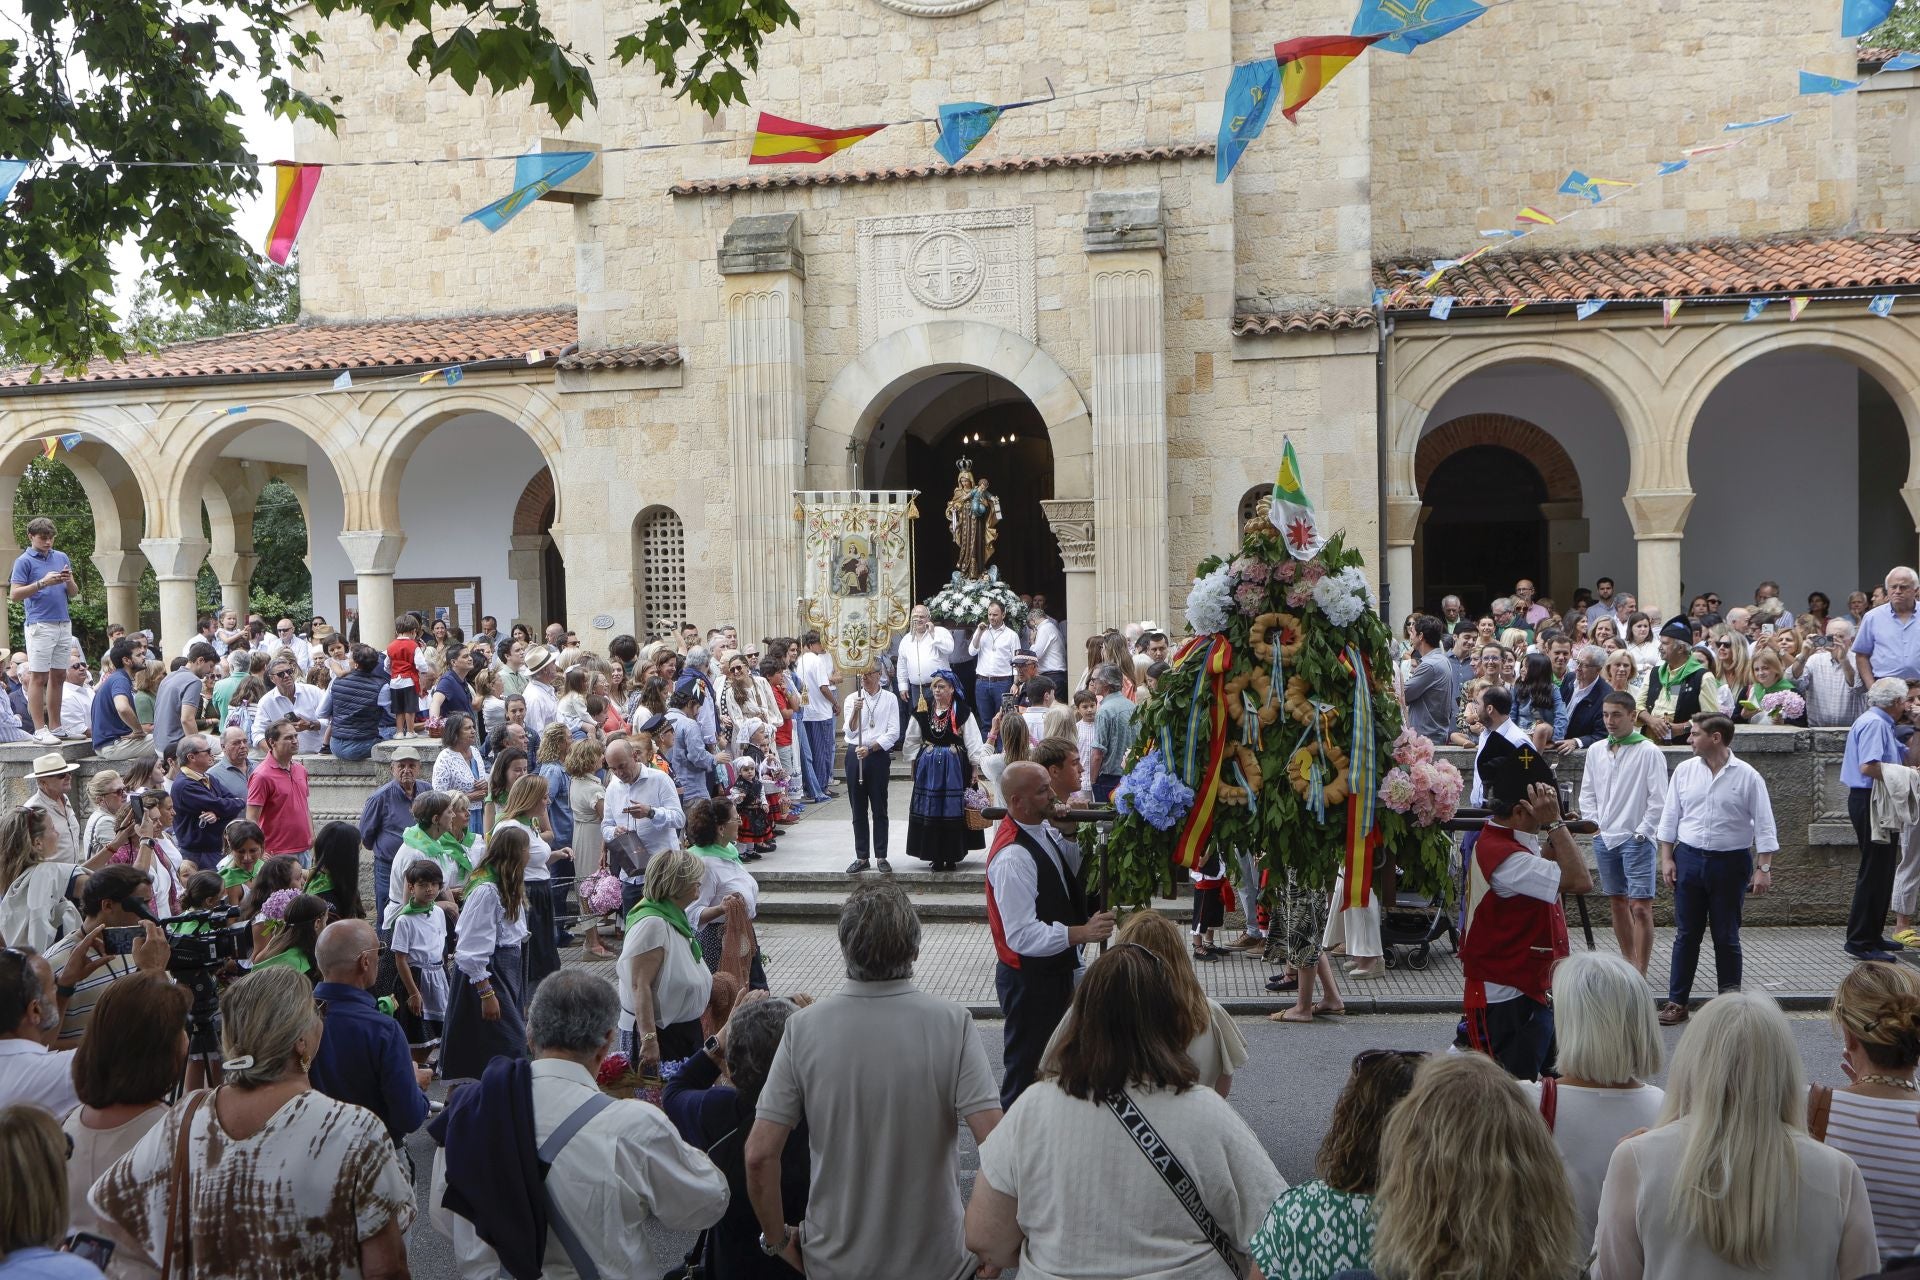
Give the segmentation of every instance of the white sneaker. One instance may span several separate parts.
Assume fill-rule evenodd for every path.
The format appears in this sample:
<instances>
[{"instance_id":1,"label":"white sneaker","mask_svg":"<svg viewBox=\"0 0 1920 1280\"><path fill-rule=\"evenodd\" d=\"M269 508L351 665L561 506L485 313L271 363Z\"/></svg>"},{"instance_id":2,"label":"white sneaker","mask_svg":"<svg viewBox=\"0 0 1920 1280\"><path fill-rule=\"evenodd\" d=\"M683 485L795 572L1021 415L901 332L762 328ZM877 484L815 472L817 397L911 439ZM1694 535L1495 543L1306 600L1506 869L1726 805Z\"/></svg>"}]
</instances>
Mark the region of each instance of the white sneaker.
<instances>
[{"instance_id":1,"label":"white sneaker","mask_svg":"<svg viewBox=\"0 0 1920 1280\"><path fill-rule=\"evenodd\" d=\"M61 739L49 728L43 727L35 732L33 736L35 741L47 745L59 745Z\"/></svg>"}]
</instances>

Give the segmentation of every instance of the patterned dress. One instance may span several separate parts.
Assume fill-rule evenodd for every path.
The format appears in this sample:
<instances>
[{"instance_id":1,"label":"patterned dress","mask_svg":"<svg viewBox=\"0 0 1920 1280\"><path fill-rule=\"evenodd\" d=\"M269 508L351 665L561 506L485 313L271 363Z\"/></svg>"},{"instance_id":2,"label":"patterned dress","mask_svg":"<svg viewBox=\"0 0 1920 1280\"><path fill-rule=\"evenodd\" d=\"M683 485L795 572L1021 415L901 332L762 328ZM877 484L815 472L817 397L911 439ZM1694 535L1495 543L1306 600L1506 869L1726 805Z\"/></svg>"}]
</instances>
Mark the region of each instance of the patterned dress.
<instances>
[{"instance_id":1,"label":"patterned dress","mask_svg":"<svg viewBox=\"0 0 1920 1280\"><path fill-rule=\"evenodd\" d=\"M944 867L964 859L969 851L985 848L984 833L968 830L964 818L964 793L973 770L969 750L978 743L978 733L966 704L956 701L942 714L929 703L926 709L912 711L912 725L922 745L914 761L906 849L907 854Z\"/></svg>"},{"instance_id":2,"label":"patterned dress","mask_svg":"<svg viewBox=\"0 0 1920 1280\"><path fill-rule=\"evenodd\" d=\"M1374 1235L1371 1196L1343 1193L1316 1179L1290 1188L1277 1199L1250 1244L1250 1253L1264 1276L1294 1280L1320 1280L1347 1269L1365 1269L1371 1265Z\"/></svg>"}]
</instances>

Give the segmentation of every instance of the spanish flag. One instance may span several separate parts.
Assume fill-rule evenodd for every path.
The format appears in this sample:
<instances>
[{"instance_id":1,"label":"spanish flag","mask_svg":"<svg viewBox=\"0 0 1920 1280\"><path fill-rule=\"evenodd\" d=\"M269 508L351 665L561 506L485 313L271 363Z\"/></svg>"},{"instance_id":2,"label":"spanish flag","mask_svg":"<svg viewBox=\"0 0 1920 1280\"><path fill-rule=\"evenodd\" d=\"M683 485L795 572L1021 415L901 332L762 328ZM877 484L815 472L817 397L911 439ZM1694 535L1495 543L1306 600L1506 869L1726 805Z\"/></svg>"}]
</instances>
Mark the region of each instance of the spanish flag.
<instances>
[{"instance_id":1,"label":"spanish flag","mask_svg":"<svg viewBox=\"0 0 1920 1280\"><path fill-rule=\"evenodd\" d=\"M1313 98L1341 70L1374 43L1382 38L1383 33L1374 35L1305 37L1275 44L1275 56L1282 74L1280 104L1282 114L1291 122L1296 122L1297 111Z\"/></svg>"},{"instance_id":2,"label":"spanish flag","mask_svg":"<svg viewBox=\"0 0 1920 1280\"><path fill-rule=\"evenodd\" d=\"M323 166L276 161L273 166L276 176L274 216L267 238L266 251L271 261L283 265L287 262L321 175Z\"/></svg>"},{"instance_id":3,"label":"spanish flag","mask_svg":"<svg viewBox=\"0 0 1920 1280\"><path fill-rule=\"evenodd\" d=\"M792 121L762 111L758 121L749 164L780 164L815 163L850 147L887 126L881 124L843 129L828 129Z\"/></svg>"}]
</instances>

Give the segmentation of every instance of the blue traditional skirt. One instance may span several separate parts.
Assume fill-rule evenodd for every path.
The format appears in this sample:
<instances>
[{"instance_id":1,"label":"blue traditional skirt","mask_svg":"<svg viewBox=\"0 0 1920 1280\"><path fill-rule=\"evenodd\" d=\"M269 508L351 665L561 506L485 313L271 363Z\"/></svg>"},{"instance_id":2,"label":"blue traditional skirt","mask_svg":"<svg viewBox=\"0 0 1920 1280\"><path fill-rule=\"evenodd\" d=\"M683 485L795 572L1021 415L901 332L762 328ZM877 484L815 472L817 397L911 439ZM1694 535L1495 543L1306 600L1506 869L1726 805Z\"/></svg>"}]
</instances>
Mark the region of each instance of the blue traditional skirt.
<instances>
[{"instance_id":1,"label":"blue traditional skirt","mask_svg":"<svg viewBox=\"0 0 1920 1280\"><path fill-rule=\"evenodd\" d=\"M496 947L489 968L501 1015L497 1020L488 1021L481 1016L481 1003L469 979L455 966L439 1070L444 1079L478 1079L493 1057L528 1058L524 1017L525 966L521 944Z\"/></svg>"},{"instance_id":2,"label":"blue traditional skirt","mask_svg":"<svg viewBox=\"0 0 1920 1280\"><path fill-rule=\"evenodd\" d=\"M967 781L966 761L960 750L951 746L929 746L922 749L915 763L906 842L907 855L936 863L960 862L970 849L984 848L983 833L968 830L964 817L964 797Z\"/></svg>"}]
</instances>

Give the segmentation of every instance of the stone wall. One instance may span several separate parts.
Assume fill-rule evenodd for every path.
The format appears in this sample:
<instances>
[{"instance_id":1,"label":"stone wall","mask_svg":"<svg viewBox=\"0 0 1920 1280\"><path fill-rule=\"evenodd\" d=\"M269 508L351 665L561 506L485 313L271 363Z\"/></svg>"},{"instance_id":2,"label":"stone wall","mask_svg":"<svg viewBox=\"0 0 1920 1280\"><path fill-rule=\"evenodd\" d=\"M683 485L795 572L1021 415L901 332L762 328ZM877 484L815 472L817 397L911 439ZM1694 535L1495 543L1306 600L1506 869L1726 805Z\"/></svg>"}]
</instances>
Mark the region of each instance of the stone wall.
<instances>
[{"instance_id":1,"label":"stone wall","mask_svg":"<svg viewBox=\"0 0 1920 1280\"><path fill-rule=\"evenodd\" d=\"M1774 891L1748 901L1744 919L1753 924L1840 925L1846 918L1858 858L1853 833L1845 812L1846 792L1837 779L1846 731L1740 728L1735 740L1735 752L1758 770L1768 787L1782 848L1775 860ZM346 763L325 755L299 757L309 772L314 828L334 820L356 823L367 795L389 778L385 761L393 749L384 743L370 762ZM31 794L31 761L45 750L32 744L0 745L0 803L17 806ZM62 753L82 766L76 775L75 802L84 819L86 780L107 764L84 754L84 743L62 747ZM1558 777L1578 796L1583 757L1577 753L1557 764ZM1596 893L1588 905L1596 928L1607 928L1606 901ZM1472 751L1448 749L1440 753L1464 771L1471 769ZM1670 923L1670 894L1663 890L1655 908L1662 923ZM1683 748L1665 751L1670 769L1689 755Z\"/></svg>"}]
</instances>

